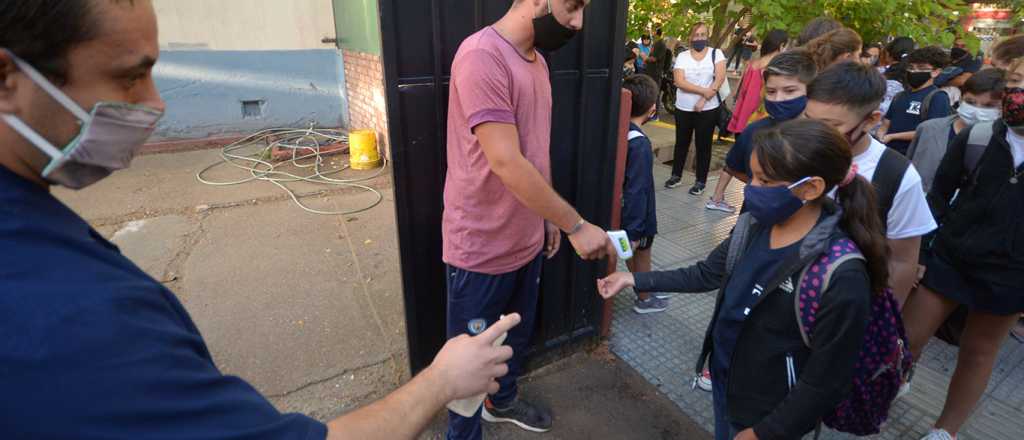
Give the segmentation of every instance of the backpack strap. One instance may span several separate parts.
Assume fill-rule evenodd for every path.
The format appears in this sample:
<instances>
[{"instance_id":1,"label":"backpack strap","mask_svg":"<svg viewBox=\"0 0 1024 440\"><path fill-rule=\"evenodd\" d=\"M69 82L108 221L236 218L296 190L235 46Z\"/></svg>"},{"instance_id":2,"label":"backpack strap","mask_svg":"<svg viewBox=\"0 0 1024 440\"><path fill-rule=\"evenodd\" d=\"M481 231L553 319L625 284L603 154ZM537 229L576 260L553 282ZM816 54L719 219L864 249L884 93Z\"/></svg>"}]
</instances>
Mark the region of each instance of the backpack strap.
<instances>
[{"instance_id":1,"label":"backpack strap","mask_svg":"<svg viewBox=\"0 0 1024 440\"><path fill-rule=\"evenodd\" d=\"M885 148L876 168L871 180L878 198L883 229L887 229L889 214L905 174L911 163L905 156L890 148Z\"/></svg>"},{"instance_id":2,"label":"backpack strap","mask_svg":"<svg viewBox=\"0 0 1024 440\"><path fill-rule=\"evenodd\" d=\"M969 134L965 152L963 165L967 177L973 177L975 170L980 162L982 156L993 136L994 124L992 121L978 123L968 128Z\"/></svg>"},{"instance_id":3,"label":"backpack strap","mask_svg":"<svg viewBox=\"0 0 1024 440\"><path fill-rule=\"evenodd\" d=\"M935 95L942 90L937 88L927 94L924 98L918 115L921 122L926 121L931 102Z\"/></svg>"},{"instance_id":4,"label":"backpack strap","mask_svg":"<svg viewBox=\"0 0 1024 440\"><path fill-rule=\"evenodd\" d=\"M627 141L631 141L637 138L644 137L646 137L643 133L637 130L630 130L627 135Z\"/></svg>"},{"instance_id":5,"label":"backpack strap","mask_svg":"<svg viewBox=\"0 0 1024 440\"><path fill-rule=\"evenodd\" d=\"M806 346L810 347L810 340L816 321L815 317L824 294L828 289L834 272L844 263L851 260L867 260L851 240L847 238L842 238L830 244L826 251L803 269L800 276L800 280L794 294L794 302L799 329L803 340Z\"/></svg>"}]
</instances>

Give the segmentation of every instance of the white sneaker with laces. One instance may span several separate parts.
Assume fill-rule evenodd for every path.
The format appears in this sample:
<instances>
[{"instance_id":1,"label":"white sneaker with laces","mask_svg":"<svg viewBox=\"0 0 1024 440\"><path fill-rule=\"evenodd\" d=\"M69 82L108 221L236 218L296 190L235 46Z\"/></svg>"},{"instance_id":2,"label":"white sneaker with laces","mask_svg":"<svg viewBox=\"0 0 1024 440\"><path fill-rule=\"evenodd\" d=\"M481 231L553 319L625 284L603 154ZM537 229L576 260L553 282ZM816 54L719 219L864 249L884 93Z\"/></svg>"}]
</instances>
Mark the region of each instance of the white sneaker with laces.
<instances>
[{"instance_id":1,"label":"white sneaker with laces","mask_svg":"<svg viewBox=\"0 0 1024 440\"><path fill-rule=\"evenodd\" d=\"M711 374L708 369L704 369L701 376L697 382L697 386L702 390L707 392L711 392L713 384Z\"/></svg>"},{"instance_id":2,"label":"white sneaker with laces","mask_svg":"<svg viewBox=\"0 0 1024 440\"><path fill-rule=\"evenodd\" d=\"M921 440L957 440L957 435L952 435L943 429L932 429L929 434L922 438Z\"/></svg>"}]
</instances>

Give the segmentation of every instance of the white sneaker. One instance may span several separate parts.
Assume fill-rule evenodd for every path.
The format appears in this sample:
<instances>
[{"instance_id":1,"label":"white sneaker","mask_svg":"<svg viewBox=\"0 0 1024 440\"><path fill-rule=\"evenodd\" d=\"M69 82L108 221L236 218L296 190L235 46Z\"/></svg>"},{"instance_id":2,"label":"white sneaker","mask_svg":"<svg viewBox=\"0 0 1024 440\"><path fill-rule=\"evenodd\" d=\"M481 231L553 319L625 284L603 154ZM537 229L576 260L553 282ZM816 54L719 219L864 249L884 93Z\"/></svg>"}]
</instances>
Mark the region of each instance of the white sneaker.
<instances>
[{"instance_id":1,"label":"white sneaker","mask_svg":"<svg viewBox=\"0 0 1024 440\"><path fill-rule=\"evenodd\" d=\"M921 440L957 440L957 435L952 435L943 429L932 429L929 434L922 438Z\"/></svg>"},{"instance_id":2,"label":"white sneaker","mask_svg":"<svg viewBox=\"0 0 1024 440\"><path fill-rule=\"evenodd\" d=\"M697 382L697 386L702 390L707 392L711 392L713 384L711 374L708 369L704 369L701 376Z\"/></svg>"},{"instance_id":3,"label":"white sneaker","mask_svg":"<svg viewBox=\"0 0 1024 440\"><path fill-rule=\"evenodd\" d=\"M718 202L714 201L713 199L709 199L705 205L706 209L710 210L714 210L729 213L734 213L736 209L723 200Z\"/></svg>"},{"instance_id":4,"label":"white sneaker","mask_svg":"<svg viewBox=\"0 0 1024 440\"><path fill-rule=\"evenodd\" d=\"M910 393L911 389L911 383L912 382L908 381L901 384L895 399L900 399L904 397Z\"/></svg>"}]
</instances>

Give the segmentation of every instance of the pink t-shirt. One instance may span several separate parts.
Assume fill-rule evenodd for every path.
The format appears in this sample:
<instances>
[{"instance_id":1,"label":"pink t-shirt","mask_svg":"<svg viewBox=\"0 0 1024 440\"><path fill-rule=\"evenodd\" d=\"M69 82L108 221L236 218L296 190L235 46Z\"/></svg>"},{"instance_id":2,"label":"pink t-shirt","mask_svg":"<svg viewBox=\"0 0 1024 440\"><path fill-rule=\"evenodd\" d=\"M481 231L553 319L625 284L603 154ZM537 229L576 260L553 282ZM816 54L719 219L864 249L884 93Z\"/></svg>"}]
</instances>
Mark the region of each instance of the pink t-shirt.
<instances>
[{"instance_id":1,"label":"pink t-shirt","mask_svg":"<svg viewBox=\"0 0 1024 440\"><path fill-rule=\"evenodd\" d=\"M507 41L490 26L464 39L456 55L452 66L447 133L447 169L442 227L444 261L453 266L478 273L499 274L515 271L536 257L542 250L544 239L544 219L520 202L491 169L473 129L482 123L496 122L516 125L522 155L550 182L550 143L552 100L548 66L542 56L535 52L533 61L526 59Z\"/></svg>"}]
</instances>

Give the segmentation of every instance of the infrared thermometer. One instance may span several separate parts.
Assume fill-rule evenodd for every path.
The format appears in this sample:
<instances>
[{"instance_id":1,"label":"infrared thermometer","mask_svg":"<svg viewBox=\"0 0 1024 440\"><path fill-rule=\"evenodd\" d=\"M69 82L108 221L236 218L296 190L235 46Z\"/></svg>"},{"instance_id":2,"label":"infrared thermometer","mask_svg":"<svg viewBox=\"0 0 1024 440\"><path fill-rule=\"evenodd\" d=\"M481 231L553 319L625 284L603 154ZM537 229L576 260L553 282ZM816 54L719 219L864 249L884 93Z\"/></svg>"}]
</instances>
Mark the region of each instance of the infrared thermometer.
<instances>
[{"instance_id":1,"label":"infrared thermometer","mask_svg":"<svg viewBox=\"0 0 1024 440\"><path fill-rule=\"evenodd\" d=\"M629 238L626 232L622 230L616 230L614 231L607 231L607 234L612 242L620 259L627 260L633 256L633 252Z\"/></svg>"}]
</instances>

